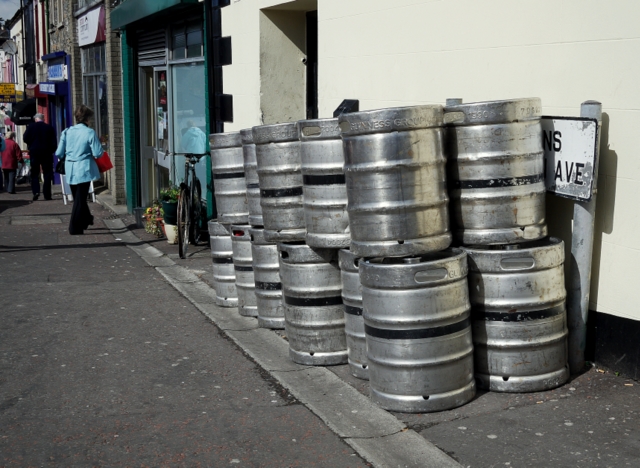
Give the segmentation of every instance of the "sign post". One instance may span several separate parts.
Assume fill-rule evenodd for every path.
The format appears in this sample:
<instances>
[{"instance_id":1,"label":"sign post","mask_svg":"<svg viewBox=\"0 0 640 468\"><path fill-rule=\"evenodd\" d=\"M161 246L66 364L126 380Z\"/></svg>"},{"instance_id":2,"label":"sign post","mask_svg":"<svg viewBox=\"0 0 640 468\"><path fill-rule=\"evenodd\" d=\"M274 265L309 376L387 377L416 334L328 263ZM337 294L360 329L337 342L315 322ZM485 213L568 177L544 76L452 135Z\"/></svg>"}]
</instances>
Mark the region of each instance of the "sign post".
<instances>
[{"instance_id":1,"label":"sign post","mask_svg":"<svg viewBox=\"0 0 640 468\"><path fill-rule=\"evenodd\" d=\"M543 137L543 146L545 158L545 174L547 190L557 195L575 200L574 207L571 251L570 266L567 281L567 318L569 333L568 345L569 349L569 366L572 374L581 372L585 367L586 328L589 305L595 212L596 204L599 148L602 107L601 103L594 101L587 101L581 104L581 118L549 117L542 117Z\"/></svg>"}]
</instances>

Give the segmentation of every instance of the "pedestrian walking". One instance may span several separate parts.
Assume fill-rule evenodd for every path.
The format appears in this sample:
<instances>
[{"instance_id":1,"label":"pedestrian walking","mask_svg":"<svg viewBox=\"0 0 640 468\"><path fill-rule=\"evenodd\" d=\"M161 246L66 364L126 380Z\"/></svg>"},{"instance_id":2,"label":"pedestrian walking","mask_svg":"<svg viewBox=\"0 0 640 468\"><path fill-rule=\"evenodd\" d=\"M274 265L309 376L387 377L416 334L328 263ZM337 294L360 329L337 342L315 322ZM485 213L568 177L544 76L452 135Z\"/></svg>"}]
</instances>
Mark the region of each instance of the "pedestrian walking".
<instances>
[{"instance_id":1,"label":"pedestrian walking","mask_svg":"<svg viewBox=\"0 0 640 468\"><path fill-rule=\"evenodd\" d=\"M22 162L22 152L19 146L15 141L16 133L12 131L8 133L6 140L0 144L1 152L2 171L4 186L6 191L11 194L15 194L15 185L17 168L19 162Z\"/></svg>"},{"instance_id":2,"label":"pedestrian walking","mask_svg":"<svg viewBox=\"0 0 640 468\"><path fill-rule=\"evenodd\" d=\"M100 178L100 173L95 159L103 155L103 148L96 132L90 127L93 122L94 111L81 104L73 113L77 124L63 131L55 155L65 161L65 176L70 187L74 200L69 227L69 234L74 235L83 234L89 225L93 225L93 218L88 207L87 200L91 182Z\"/></svg>"},{"instance_id":3,"label":"pedestrian walking","mask_svg":"<svg viewBox=\"0 0 640 468\"><path fill-rule=\"evenodd\" d=\"M23 139L28 146L30 155L31 175L31 180L33 200L38 200L40 193L40 172L42 171L44 178L44 183L42 188L42 192L46 200L51 200L51 189L53 178L53 154L56 149L57 143L56 134L54 129L51 125L44 122L44 115L40 113L34 115L34 123L30 124L24 134Z\"/></svg>"}]
</instances>

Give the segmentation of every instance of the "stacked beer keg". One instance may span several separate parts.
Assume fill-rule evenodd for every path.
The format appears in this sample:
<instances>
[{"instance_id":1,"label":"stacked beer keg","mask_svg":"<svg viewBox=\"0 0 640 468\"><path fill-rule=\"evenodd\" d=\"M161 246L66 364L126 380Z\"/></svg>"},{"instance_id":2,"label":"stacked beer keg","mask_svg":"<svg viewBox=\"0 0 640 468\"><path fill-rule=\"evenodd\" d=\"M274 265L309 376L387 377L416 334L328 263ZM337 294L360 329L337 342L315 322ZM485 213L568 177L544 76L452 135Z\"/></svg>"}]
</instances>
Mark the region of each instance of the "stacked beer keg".
<instances>
[{"instance_id":1,"label":"stacked beer keg","mask_svg":"<svg viewBox=\"0 0 640 468\"><path fill-rule=\"evenodd\" d=\"M347 354L341 291L340 271L338 265L338 248L348 244L348 218L346 214L346 197L342 172L343 160L337 119L257 126L253 128L264 230L264 241L277 243L285 331L289 344L289 355L294 362L309 365L332 365L346 362ZM335 216L340 217L340 231L335 232ZM332 199L340 190L343 197L337 196L339 203Z\"/></svg>"},{"instance_id":2,"label":"stacked beer keg","mask_svg":"<svg viewBox=\"0 0 640 468\"><path fill-rule=\"evenodd\" d=\"M544 165L540 120L542 104L538 98L463 104L459 102L449 103L445 109L447 157L453 233L456 240L468 255L476 379L480 387L494 391L523 392L547 390L563 384L569 378L564 277L563 269L564 253L563 243L560 239L546 237Z\"/></svg>"},{"instance_id":3,"label":"stacked beer keg","mask_svg":"<svg viewBox=\"0 0 640 468\"><path fill-rule=\"evenodd\" d=\"M443 135L443 108L439 106L416 106L344 114L339 117L345 157L345 167L351 240L350 254L359 259L358 268L362 291L362 306L371 399L385 409L407 412L427 412L452 408L468 402L475 394L466 253L451 247ZM345 264L354 262L345 256Z\"/></svg>"}]
</instances>

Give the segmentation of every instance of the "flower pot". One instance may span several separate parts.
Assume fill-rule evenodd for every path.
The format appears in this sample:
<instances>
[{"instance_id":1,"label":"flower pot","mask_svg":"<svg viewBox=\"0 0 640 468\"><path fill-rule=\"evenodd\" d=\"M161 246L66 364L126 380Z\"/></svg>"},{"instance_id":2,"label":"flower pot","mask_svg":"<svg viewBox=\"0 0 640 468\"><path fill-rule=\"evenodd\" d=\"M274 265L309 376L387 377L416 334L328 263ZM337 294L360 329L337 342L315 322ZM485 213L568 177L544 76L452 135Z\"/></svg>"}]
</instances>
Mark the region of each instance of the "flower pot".
<instances>
[{"instance_id":1,"label":"flower pot","mask_svg":"<svg viewBox=\"0 0 640 468\"><path fill-rule=\"evenodd\" d=\"M177 244L178 241L177 236L178 231L177 230L177 226L175 225L168 224L164 224L165 235L169 244Z\"/></svg>"},{"instance_id":2,"label":"flower pot","mask_svg":"<svg viewBox=\"0 0 640 468\"><path fill-rule=\"evenodd\" d=\"M172 225L177 225L177 202L172 202L162 201L162 206L164 214L164 218L166 223Z\"/></svg>"}]
</instances>

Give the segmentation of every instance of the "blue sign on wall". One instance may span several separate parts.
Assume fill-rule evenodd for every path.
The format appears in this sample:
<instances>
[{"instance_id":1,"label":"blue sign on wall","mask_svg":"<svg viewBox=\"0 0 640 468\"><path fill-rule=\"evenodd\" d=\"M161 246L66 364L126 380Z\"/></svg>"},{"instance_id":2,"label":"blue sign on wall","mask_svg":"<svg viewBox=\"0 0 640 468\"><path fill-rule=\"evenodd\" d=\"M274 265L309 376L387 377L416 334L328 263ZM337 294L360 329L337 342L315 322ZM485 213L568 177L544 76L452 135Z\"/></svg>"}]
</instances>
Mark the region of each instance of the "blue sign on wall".
<instances>
[{"instance_id":1,"label":"blue sign on wall","mask_svg":"<svg viewBox=\"0 0 640 468\"><path fill-rule=\"evenodd\" d=\"M48 66L48 74L47 72L48 79L53 81L58 80L65 80L64 73L64 63L49 63Z\"/></svg>"}]
</instances>

